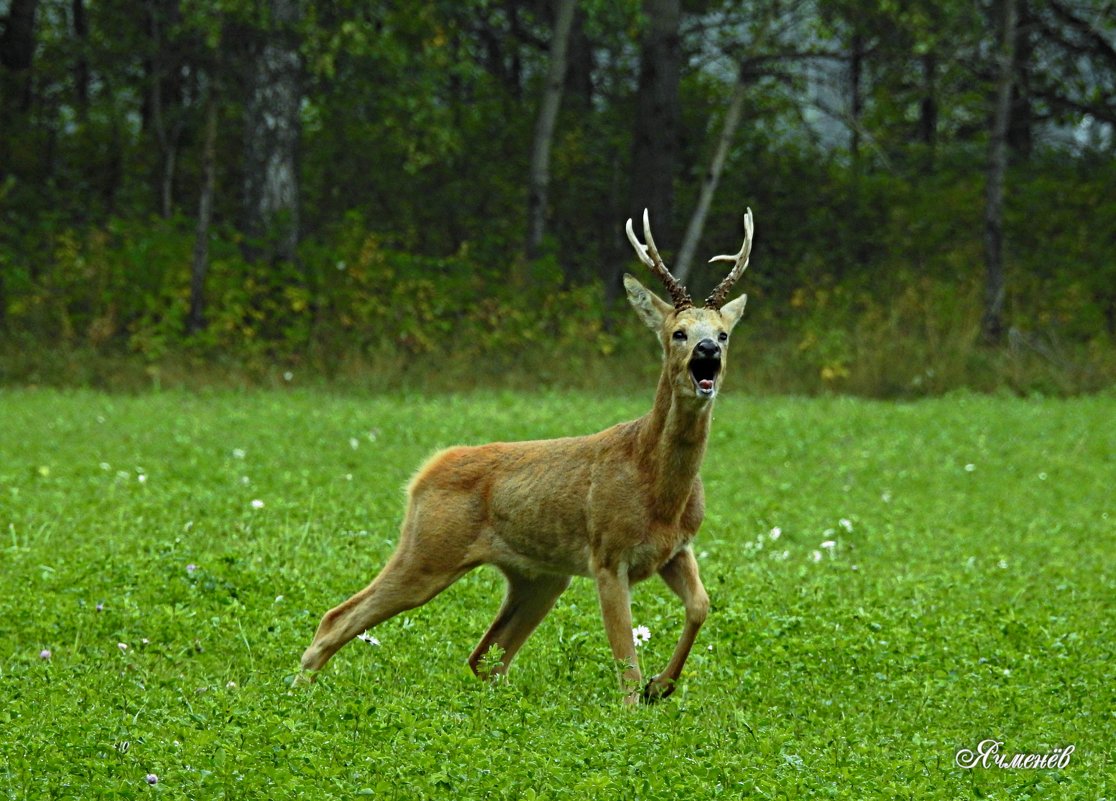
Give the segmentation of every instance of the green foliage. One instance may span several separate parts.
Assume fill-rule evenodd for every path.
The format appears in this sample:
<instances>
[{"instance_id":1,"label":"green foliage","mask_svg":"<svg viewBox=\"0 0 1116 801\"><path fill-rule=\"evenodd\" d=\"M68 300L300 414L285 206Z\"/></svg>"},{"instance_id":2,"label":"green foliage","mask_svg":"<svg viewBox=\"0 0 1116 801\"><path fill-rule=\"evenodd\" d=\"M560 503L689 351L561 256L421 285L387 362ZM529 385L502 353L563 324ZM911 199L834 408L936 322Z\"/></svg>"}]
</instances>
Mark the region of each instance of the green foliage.
<instances>
[{"instance_id":1,"label":"green foliage","mask_svg":"<svg viewBox=\"0 0 1116 801\"><path fill-rule=\"evenodd\" d=\"M620 294L613 267L631 259L620 230L628 208L641 3L580 3L568 84L552 151L547 251L535 264L523 262L527 157L548 57L549 14L538 4L476 2L307 2L298 27L304 81L299 155L302 247L295 264L248 263L243 240L244 28L268 29L266 4L114 1L85 5L90 29L79 36L68 4L40 3L33 70L0 75L0 380L122 384L240 372L240 380L268 380L288 369L391 387L407 369L407 381L451 387L493 380L590 385L644 377L654 356L608 300ZM731 148L698 253L721 253L739 242L742 207L755 209L758 242L741 290L749 292L755 382L762 391L845 391L888 396L942 392L960 386L1068 393L1104 387L1116 376L1116 244L1112 139L1070 145L1070 130L1041 127L1047 110L1080 136L1089 99L1075 77L1068 106L1046 109L1050 96L1033 97L1028 147L1018 146L1006 201L1009 344L1002 352L978 347L974 327L981 305L985 83L981 65L989 31L978 4L820 1L795 6L709 2L685 5L674 229L680 232L696 198L740 63L750 64L744 123ZM189 271L194 246L206 96L218 105L216 185L204 332L187 335ZM811 105L818 69L838 82L854 38L864 47L863 108L856 155L844 128ZM1035 63L1058 65L1059 75L1091 63L1102 96L1112 75L1077 30L1035 7L1045 26L1071 38L1034 42ZM689 283L699 298L720 279L718 269L698 265ZM931 142L921 136L923 100L936 106ZM669 262L679 242L659 242Z\"/></svg>"},{"instance_id":2,"label":"green foliage","mask_svg":"<svg viewBox=\"0 0 1116 801\"><path fill-rule=\"evenodd\" d=\"M5 320L20 346L3 355L7 382L145 384L156 369L160 381L196 385L196 369L238 365L247 378L271 380L288 370L373 385L451 389L495 382L504 386L643 384L658 364L655 350L626 308L610 310L616 321L608 330L597 284L568 283L553 256L512 274L485 230L448 256L433 257L400 248L354 211L321 237L305 240L299 265L249 263L242 258L237 233L219 228L211 239L206 330L186 334L193 235L188 220L112 220L103 227L38 229L20 247L27 259L0 254L7 277ZM1092 223L1091 210L1107 208L1112 166L1098 168L1093 176L1061 176L1051 167L1019 173L1009 219L1011 286L1009 305L1016 324L1008 350L989 353L979 343L981 241L975 229L958 229L957 215L979 217L982 187L978 176L928 179L919 186L879 177L845 185L804 157L783 162L827 194L816 214L786 194L757 198L758 219L802 219L796 240L774 224L744 282L752 298L739 341L753 368L745 385L764 392L846 392L887 397L938 394L960 386L1061 394L1096 390L1116 377L1109 327L1116 318L1116 234ZM845 208L864 235L821 249L816 242L838 226L835 210ZM705 268L690 281L697 295L719 276ZM78 371L42 351L75 352ZM135 358L146 372L110 375ZM710 235L723 242L737 236L727 227Z\"/></svg>"},{"instance_id":3,"label":"green foliage","mask_svg":"<svg viewBox=\"0 0 1116 801\"><path fill-rule=\"evenodd\" d=\"M0 563L0 698L0 796L118 798L149 793L192 798L586 798L1094 798L1111 797L1114 621L1111 525L1115 443L1112 394L1064 401L954 395L905 405L837 399L757 399L728 394L719 402L705 469L709 513L696 544L713 607L674 697L658 706L623 711L592 585L576 579L500 684L477 683L463 663L499 606L503 582L491 569L476 570L431 603L377 627L378 646L355 641L339 653L312 688L287 686L322 612L367 583L391 551L402 511L400 488L423 457L442 445L587 433L646 411L650 389L636 397L586 393L368 397L301 391L116 396L90 392L0 391ZM663 666L681 629L682 609L662 583L652 579L634 592L634 622L652 631L638 655L648 674ZM1003 740L1007 752L1041 753L1071 744L1077 748L1066 770L962 770L953 755L988 738Z\"/></svg>"}]
</instances>

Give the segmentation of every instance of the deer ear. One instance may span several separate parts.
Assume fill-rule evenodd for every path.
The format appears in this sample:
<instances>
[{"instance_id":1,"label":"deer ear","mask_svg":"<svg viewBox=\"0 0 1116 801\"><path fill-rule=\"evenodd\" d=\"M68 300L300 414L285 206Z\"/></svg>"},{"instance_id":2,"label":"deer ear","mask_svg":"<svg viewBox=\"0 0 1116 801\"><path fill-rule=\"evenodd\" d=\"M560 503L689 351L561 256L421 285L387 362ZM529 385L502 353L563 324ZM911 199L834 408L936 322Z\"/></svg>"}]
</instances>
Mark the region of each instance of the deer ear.
<instances>
[{"instance_id":1,"label":"deer ear","mask_svg":"<svg viewBox=\"0 0 1116 801\"><path fill-rule=\"evenodd\" d=\"M630 274L624 274L623 280L627 296L629 301L641 319L649 328L658 333L667 314L672 310L671 306L645 287Z\"/></svg>"},{"instance_id":2,"label":"deer ear","mask_svg":"<svg viewBox=\"0 0 1116 801\"><path fill-rule=\"evenodd\" d=\"M745 294L724 305L720 310L721 315L728 323L730 330L735 326L743 314L747 300L747 295Z\"/></svg>"}]
</instances>

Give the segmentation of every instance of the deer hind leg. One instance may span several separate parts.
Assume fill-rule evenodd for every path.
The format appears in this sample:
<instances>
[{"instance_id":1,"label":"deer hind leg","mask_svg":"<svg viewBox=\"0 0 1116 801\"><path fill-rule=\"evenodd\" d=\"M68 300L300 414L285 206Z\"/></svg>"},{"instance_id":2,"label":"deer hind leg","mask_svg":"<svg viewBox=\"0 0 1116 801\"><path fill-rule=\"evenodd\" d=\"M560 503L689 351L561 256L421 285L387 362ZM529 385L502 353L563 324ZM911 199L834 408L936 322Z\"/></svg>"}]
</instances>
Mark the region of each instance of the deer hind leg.
<instances>
[{"instance_id":1,"label":"deer hind leg","mask_svg":"<svg viewBox=\"0 0 1116 801\"><path fill-rule=\"evenodd\" d=\"M300 660L303 670L319 671L337 651L359 634L404 611L423 605L482 561L475 551L475 523L466 515L454 514L452 501L422 508L414 503L403 526L400 544L378 576L365 588L324 615L312 641Z\"/></svg>"},{"instance_id":2,"label":"deer hind leg","mask_svg":"<svg viewBox=\"0 0 1116 801\"><path fill-rule=\"evenodd\" d=\"M301 663L303 670L320 671L336 652L359 634L400 613L424 604L453 583L467 571L468 567L459 567L451 571L427 571L410 556L397 551L372 583L324 615L309 647L302 656Z\"/></svg>"},{"instance_id":3,"label":"deer hind leg","mask_svg":"<svg viewBox=\"0 0 1116 801\"><path fill-rule=\"evenodd\" d=\"M673 691L699 631L707 616L709 605L709 599L701 581L696 560L691 550L688 546L662 567L659 572L664 581L683 602L686 616L683 632L665 669L651 680L644 689L643 696L645 701L652 702L669 696Z\"/></svg>"},{"instance_id":4,"label":"deer hind leg","mask_svg":"<svg viewBox=\"0 0 1116 801\"><path fill-rule=\"evenodd\" d=\"M570 576L546 575L528 577L515 571L504 571L508 584L506 596L495 619L469 658L468 663L475 674L482 677L486 674L497 675L505 673L516 654L570 583ZM482 668L482 662L485 656L494 645L503 650L500 663Z\"/></svg>"}]
</instances>

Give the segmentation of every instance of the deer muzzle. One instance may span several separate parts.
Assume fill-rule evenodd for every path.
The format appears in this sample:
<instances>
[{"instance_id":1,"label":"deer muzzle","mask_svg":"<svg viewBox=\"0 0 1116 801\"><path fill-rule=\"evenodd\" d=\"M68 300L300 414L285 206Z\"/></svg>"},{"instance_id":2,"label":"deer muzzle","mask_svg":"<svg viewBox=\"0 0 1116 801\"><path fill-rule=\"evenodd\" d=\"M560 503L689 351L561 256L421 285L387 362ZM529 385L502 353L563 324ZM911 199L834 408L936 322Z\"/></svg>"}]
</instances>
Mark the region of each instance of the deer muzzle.
<instances>
[{"instance_id":1,"label":"deer muzzle","mask_svg":"<svg viewBox=\"0 0 1116 801\"><path fill-rule=\"evenodd\" d=\"M716 392L716 380L722 368L722 353L721 348L714 340L706 338L700 341L695 347L689 363L689 371L697 396L703 398L711 398Z\"/></svg>"}]
</instances>

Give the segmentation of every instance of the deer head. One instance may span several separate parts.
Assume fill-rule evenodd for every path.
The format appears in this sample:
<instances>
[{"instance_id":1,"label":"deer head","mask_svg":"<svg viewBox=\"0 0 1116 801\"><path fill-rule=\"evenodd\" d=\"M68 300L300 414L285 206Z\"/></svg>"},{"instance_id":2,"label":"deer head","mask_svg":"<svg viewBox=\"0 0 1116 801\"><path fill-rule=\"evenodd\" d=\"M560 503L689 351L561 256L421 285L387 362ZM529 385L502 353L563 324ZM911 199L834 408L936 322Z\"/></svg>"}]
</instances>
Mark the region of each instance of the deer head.
<instances>
[{"instance_id":1,"label":"deer head","mask_svg":"<svg viewBox=\"0 0 1116 801\"><path fill-rule=\"evenodd\" d=\"M626 233L638 256L662 282L670 295L673 305L664 301L628 273L623 276L628 299L644 323L659 336L664 355L664 375L669 378L675 396L706 402L715 397L722 381L730 335L743 313L747 299L746 294L725 304L728 294L748 264L752 242L753 224L750 208L744 218L745 238L741 250L735 255L714 256L710 261L731 261L733 265L728 274L708 297L703 308L695 308L687 291L666 268L653 240L647 209L643 219L645 244L641 244L634 233L631 218L626 223Z\"/></svg>"}]
</instances>

